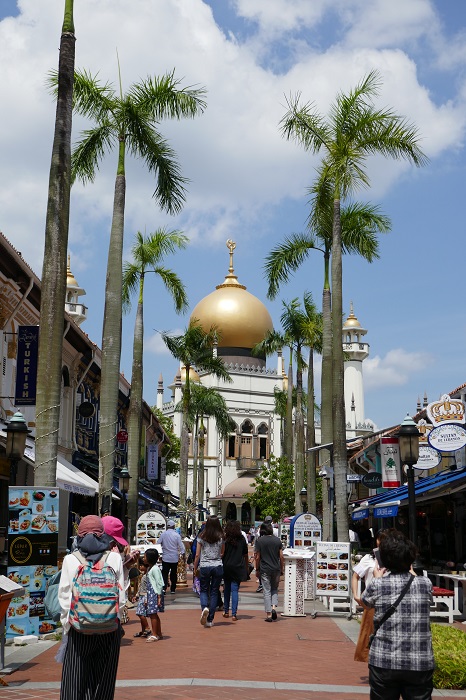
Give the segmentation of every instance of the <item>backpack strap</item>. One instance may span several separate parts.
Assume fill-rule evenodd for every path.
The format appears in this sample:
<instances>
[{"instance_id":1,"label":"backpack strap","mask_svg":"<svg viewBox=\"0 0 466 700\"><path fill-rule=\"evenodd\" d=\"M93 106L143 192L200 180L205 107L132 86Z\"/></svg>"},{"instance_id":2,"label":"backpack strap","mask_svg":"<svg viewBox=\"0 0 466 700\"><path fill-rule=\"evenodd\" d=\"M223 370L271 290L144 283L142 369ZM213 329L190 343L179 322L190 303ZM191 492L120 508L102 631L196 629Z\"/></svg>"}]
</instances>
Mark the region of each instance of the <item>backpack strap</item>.
<instances>
[{"instance_id":1,"label":"backpack strap","mask_svg":"<svg viewBox=\"0 0 466 700\"><path fill-rule=\"evenodd\" d=\"M369 644L369 648L377 632L384 622L395 613L396 609L401 601L408 591L415 577L413 574L410 574L409 580L408 580L395 602L387 609L378 623L374 621L374 629L373 634L370 635Z\"/></svg>"}]
</instances>

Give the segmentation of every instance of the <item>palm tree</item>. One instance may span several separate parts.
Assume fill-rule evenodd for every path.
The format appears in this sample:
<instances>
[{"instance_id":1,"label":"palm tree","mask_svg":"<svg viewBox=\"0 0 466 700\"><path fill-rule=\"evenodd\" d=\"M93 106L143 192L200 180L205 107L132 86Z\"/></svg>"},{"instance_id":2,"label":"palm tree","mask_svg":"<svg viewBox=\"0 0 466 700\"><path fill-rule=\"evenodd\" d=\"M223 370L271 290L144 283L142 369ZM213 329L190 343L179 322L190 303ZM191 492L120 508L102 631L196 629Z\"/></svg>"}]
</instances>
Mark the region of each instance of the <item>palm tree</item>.
<instances>
[{"instance_id":1,"label":"palm tree","mask_svg":"<svg viewBox=\"0 0 466 700\"><path fill-rule=\"evenodd\" d=\"M60 43L59 64L57 78L57 103L53 144L50 170L45 232L45 241L41 288L39 352L38 356L35 460L34 483L44 486L55 486L61 392L63 338L70 200L71 174L71 144L73 81L75 57L75 39L73 16L73 0L65 0L64 18Z\"/></svg>"},{"instance_id":2,"label":"palm tree","mask_svg":"<svg viewBox=\"0 0 466 700\"><path fill-rule=\"evenodd\" d=\"M220 439L226 439L235 424L229 415L225 399L215 387L206 387L201 384L193 383L190 389L191 393L188 411L188 419L192 430L193 440L193 483L192 500L193 504L202 503L204 491L204 462L205 434L204 417L212 417L215 421ZM182 411L182 406L176 409Z\"/></svg>"},{"instance_id":3,"label":"palm tree","mask_svg":"<svg viewBox=\"0 0 466 700\"><path fill-rule=\"evenodd\" d=\"M128 416L128 469L131 477L128 495L128 515L131 525L130 536L134 534L138 512L138 497L139 465L141 450L143 388L143 338L144 334L143 315L143 305L145 276L151 272L156 274L173 300L175 308L178 313L187 308L187 297L184 285L175 273L162 265L164 257L186 247L189 238L178 230L168 231L162 228L146 236L138 231L132 250L133 261L125 263L123 270L123 308L129 311L131 295L138 290L138 300L134 331L132 373L130 402Z\"/></svg>"},{"instance_id":4,"label":"palm tree","mask_svg":"<svg viewBox=\"0 0 466 700\"><path fill-rule=\"evenodd\" d=\"M185 368L186 376L182 401L183 415L181 439L180 471L179 482L181 511L186 508L188 465L189 435L189 409L191 398L190 370L204 371L228 382L232 381L231 377L225 367L223 360L213 351L218 341L218 331L213 327L206 333L197 319L191 319L188 327L183 335L177 336L171 336L166 333L162 333L162 338L171 353ZM182 526L183 534L186 534L186 520L182 517Z\"/></svg>"},{"instance_id":5,"label":"palm tree","mask_svg":"<svg viewBox=\"0 0 466 700\"><path fill-rule=\"evenodd\" d=\"M113 476L119 370L121 349L122 291L122 262L126 181L125 160L127 152L142 159L148 169L156 178L154 197L161 208L173 214L180 211L184 202L186 179L182 177L174 152L159 132L159 122L165 118L193 117L202 112L205 106L203 89L181 88L172 71L161 78L151 77L132 85L127 93L123 94L120 81L119 95L109 83L102 85L97 78L84 71L75 73L74 107L76 112L94 122L94 126L83 133L74 150L72 157L73 175L84 182L93 181L101 159L108 150L117 145L118 156L108 257L102 342L99 444L99 486L101 497L110 500Z\"/></svg>"},{"instance_id":6,"label":"palm tree","mask_svg":"<svg viewBox=\"0 0 466 700\"><path fill-rule=\"evenodd\" d=\"M324 152L320 170L320 179L333 188L333 219L331 273L332 299L332 332L334 341L340 336L342 315L342 229L340 202L361 186L370 186L365 166L368 156L376 154L398 159L403 158L420 167L427 159L419 145L419 135L415 127L389 109L379 109L374 106L374 99L378 94L381 81L378 72L372 71L353 89L347 94L339 93L330 109L330 117L326 119L318 113L312 104L301 104L299 94L288 101L288 110L281 122L282 134L288 139L292 138L313 153ZM345 415L343 381L344 377L344 360L342 343L334 342L332 351L333 445L333 455L335 474L335 491L338 540L348 541L346 479L347 464Z\"/></svg>"}]
</instances>

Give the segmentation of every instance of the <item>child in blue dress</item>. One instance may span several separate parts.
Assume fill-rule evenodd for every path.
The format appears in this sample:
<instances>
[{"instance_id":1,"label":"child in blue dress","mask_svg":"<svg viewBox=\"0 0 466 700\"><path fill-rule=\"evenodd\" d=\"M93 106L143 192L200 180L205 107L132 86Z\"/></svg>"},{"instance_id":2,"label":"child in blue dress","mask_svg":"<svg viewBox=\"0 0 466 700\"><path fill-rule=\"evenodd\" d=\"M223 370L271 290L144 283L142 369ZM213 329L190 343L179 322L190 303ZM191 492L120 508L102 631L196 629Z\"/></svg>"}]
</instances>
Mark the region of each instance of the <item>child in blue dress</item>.
<instances>
[{"instance_id":1,"label":"child in blue dress","mask_svg":"<svg viewBox=\"0 0 466 700\"><path fill-rule=\"evenodd\" d=\"M163 578L160 569L157 564L159 556L158 552L155 548L146 550L144 554L144 561L147 567L146 582L146 593L145 616L149 618L151 623L151 635L147 637L147 642L154 642L162 639L161 623L158 614L162 607Z\"/></svg>"},{"instance_id":2,"label":"child in blue dress","mask_svg":"<svg viewBox=\"0 0 466 700\"><path fill-rule=\"evenodd\" d=\"M147 566L142 558L139 563L139 567L142 574L138 589L138 603L136 613L140 620L141 624L141 631L135 634L134 637L148 637L151 635L151 631L147 617Z\"/></svg>"}]
</instances>

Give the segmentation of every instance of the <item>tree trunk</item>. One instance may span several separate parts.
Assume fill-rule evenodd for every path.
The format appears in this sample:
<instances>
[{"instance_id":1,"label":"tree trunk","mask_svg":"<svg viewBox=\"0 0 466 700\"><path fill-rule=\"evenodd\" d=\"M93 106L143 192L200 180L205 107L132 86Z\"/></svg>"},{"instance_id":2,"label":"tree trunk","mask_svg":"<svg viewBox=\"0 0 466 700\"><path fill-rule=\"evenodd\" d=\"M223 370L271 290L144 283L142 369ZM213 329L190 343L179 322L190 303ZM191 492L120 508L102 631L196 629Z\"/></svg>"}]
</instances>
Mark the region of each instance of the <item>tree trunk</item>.
<instances>
[{"instance_id":1,"label":"tree trunk","mask_svg":"<svg viewBox=\"0 0 466 700\"><path fill-rule=\"evenodd\" d=\"M66 0L59 55L57 108L50 170L45 232L44 256L41 287L41 304L37 383L35 458L34 483L46 487L55 487L60 413L64 316L70 201L72 108L75 56L75 39L73 19L73 0Z\"/></svg>"},{"instance_id":2,"label":"tree trunk","mask_svg":"<svg viewBox=\"0 0 466 700\"><path fill-rule=\"evenodd\" d=\"M286 446L285 455L291 465L293 462L293 405L292 401L293 385L293 353L291 347L290 349L288 379L287 399L286 416L286 420L285 431L286 429L285 444Z\"/></svg>"},{"instance_id":3,"label":"tree trunk","mask_svg":"<svg viewBox=\"0 0 466 700\"><path fill-rule=\"evenodd\" d=\"M306 445L307 449L315 447L315 399L314 376L314 367L313 348L309 348L307 392L307 416L306 439ZM308 512L315 514L317 509L316 502L316 452L306 452L307 476L306 482L307 496Z\"/></svg>"},{"instance_id":4,"label":"tree trunk","mask_svg":"<svg viewBox=\"0 0 466 700\"><path fill-rule=\"evenodd\" d=\"M295 513L299 513L303 511L303 506L301 502L300 492L304 485L304 424L302 408L302 362L301 349L297 349L297 393L295 425L296 435L296 448L295 471Z\"/></svg>"},{"instance_id":5,"label":"tree trunk","mask_svg":"<svg viewBox=\"0 0 466 700\"><path fill-rule=\"evenodd\" d=\"M190 390L190 382L189 377L191 366L186 363L185 368L185 385L183 395L183 413L181 437L180 454L179 489L180 506L182 511L186 508L187 492L188 470L189 442L189 416ZM181 521L181 533L182 537L186 537L187 531L187 518L182 514Z\"/></svg>"},{"instance_id":6,"label":"tree trunk","mask_svg":"<svg viewBox=\"0 0 466 700\"><path fill-rule=\"evenodd\" d=\"M130 403L128 415L128 468L131 478L129 482L128 503L128 517L130 527L128 533L130 543L136 533L136 523L138 515L139 469L141 453L142 418L143 384L143 339L144 335L143 312L144 273L140 275L140 288L134 329L133 356Z\"/></svg>"},{"instance_id":7,"label":"tree trunk","mask_svg":"<svg viewBox=\"0 0 466 700\"><path fill-rule=\"evenodd\" d=\"M198 490L199 502L203 504L204 502L205 483L204 474L205 445L205 430L203 422L201 417L201 423L199 431L199 456L198 479Z\"/></svg>"},{"instance_id":8,"label":"tree trunk","mask_svg":"<svg viewBox=\"0 0 466 700\"><path fill-rule=\"evenodd\" d=\"M347 474L346 432L345 406L344 401L344 357L342 341L342 320L343 316L342 293L342 258L341 235L340 204L339 194L336 194L334 204L333 232L332 245L332 324L333 346L333 445L335 484L335 493L337 532L338 541L347 542L349 538L347 503L348 505L346 476Z\"/></svg>"},{"instance_id":9,"label":"tree trunk","mask_svg":"<svg viewBox=\"0 0 466 700\"><path fill-rule=\"evenodd\" d=\"M108 256L102 343L99 443L99 492L102 504L105 498L111 510L111 499L113 482L119 389L119 375L121 348L122 303L122 261L123 249L125 196L126 182L124 172L124 141L119 142L119 162L115 185L113 213Z\"/></svg>"},{"instance_id":10,"label":"tree trunk","mask_svg":"<svg viewBox=\"0 0 466 700\"><path fill-rule=\"evenodd\" d=\"M199 442L199 418L200 417L196 416L195 427L193 437L193 464L192 487L192 499L193 505L196 509L197 513L198 495L198 464ZM193 533L195 529L195 518L193 524Z\"/></svg>"},{"instance_id":11,"label":"tree trunk","mask_svg":"<svg viewBox=\"0 0 466 700\"><path fill-rule=\"evenodd\" d=\"M332 330L331 307L331 294L329 284L329 254L326 253L324 261L325 267L324 286L322 300L323 334L322 359L321 390L321 444L333 443L332 392ZM330 516L328 495L328 480L322 479L322 488L323 528L323 540L328 542L330 530ZM320 450L319 455L319 465L326 464L330 467L331 455L330 450Z\"/></svg>"}]
</instances>

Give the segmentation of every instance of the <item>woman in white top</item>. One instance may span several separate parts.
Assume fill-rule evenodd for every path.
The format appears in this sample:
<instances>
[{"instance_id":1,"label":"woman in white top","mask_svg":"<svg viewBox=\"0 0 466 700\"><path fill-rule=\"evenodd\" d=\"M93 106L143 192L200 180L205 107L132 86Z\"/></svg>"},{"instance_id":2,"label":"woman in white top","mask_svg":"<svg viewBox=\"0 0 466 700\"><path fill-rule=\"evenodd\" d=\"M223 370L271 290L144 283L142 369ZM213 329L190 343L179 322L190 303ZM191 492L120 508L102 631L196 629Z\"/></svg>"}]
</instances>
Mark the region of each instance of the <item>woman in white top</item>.
<instances>
[{"instance_id":1,"label":"woman in white top","mask_svg":"<svg viewBox=\"0 0 466 700\"><path fill-rule=\"evenodd\" d=\"M380 539L384 531L380 530L376 536L376 543L377 547L372 553L364 555L360 561L353 567L352 584L352 592L354 600L361 606L363 606L358 589L359 580L363 579L366 588L370 582L376 570L384 574L385 570L379 562L378 549L380 543ZM362 615L359 635L355 650L354 660L367 663L369 650L368 643L369 637L373 631L373 627L374 609L365 607Z\"/></svg>"},{"instance_id":2,"label":"woman in white top","mask_svg":"<svg viewBox=\"0 0 466 700\"><path fill-rule=\"evenodd\" d=\"M78 558L72 553L64 558L58 593L61 610L61 622L68 641L66 647L63 664L60 700L113 700L120 648L121 634L120 625L116 631L100 634L86 635L73 628L69 621L73 581L80 565ZM104 531L103 521L97 515L90 515L81 519L78 530L77 549L88 560L96 562L110 549L111 541ZM117 574L120 594L119 604L121 609L125 601L123 566L119 552L109 552L106 562Z\"/></svg>"}]
</instances>

